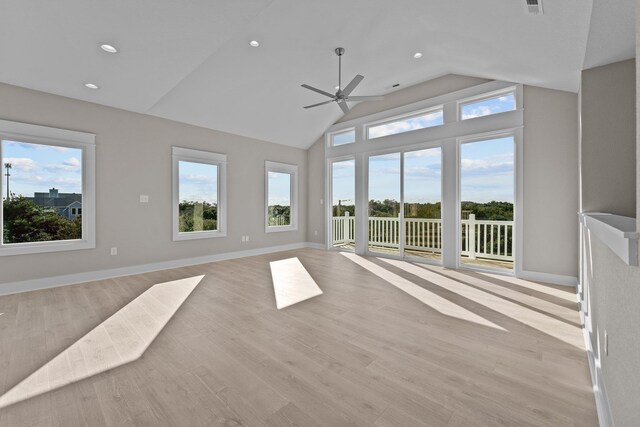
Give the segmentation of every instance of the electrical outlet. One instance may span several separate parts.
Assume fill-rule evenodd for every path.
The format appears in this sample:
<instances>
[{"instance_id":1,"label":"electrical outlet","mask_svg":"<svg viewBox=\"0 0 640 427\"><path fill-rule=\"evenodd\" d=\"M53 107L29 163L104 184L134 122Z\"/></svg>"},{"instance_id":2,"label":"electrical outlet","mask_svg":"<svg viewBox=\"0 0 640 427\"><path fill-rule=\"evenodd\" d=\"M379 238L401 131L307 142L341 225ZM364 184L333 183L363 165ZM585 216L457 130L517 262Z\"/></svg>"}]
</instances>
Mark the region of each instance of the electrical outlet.
<instances>
[{"instance_id":1,"label":"electrical outlet","mask_svg":"<svg viewBox=\"0 0 640 427\"><path fill-rule=\"evenodd\" d=\"M149 201L149 196L147 195L140 195L139 197L140 203L148 203Z\"/></svg>"},{"instance_id":2,"label":"electrical outlet","mask_svg":"<svg viewBox=\"0 0 640 427\"><path fill-rule=\"evenodd\" d=\"M110 251L111 256L116 256L117 254L117 247L112 247Z\"/></svg>"},{"instance_id":3,"label":"electrical outlet","mask_svg":"<svg viewBox=\"0 0 640 427\"><path fill-rule=\"evenodd\" d=\"M249 242L249 236L248 235L244 237L246 237L246 240L244 241Z\"/></svg>"},{"instance_id":4,"label":"electrical outlet","mask_svg":"<svg viewBox=\"0 0 640 427\"><path fill-rule=\"evenodd\" d=\"M608 334L606 330L604 332L604 351L607 356L608 356Z\"/></svg>"},{"instance_id":5,"label":"electrical outlet","mask_svg":"<svg viewBox=\"0 0 640 427\"><path fill-rule=\"evenodd\" d=\"M320 199L320 205L323 205L323 199Z\"/></svg>"},{"instance_id":6,"label":"electrical outlet","mask_svg":"<svg viewBox=\"0 0 640 427\"><path fill-rule=\"evenodd\" d=\"M318 235L318 231L316 230L314 230L314 235L317 236Z\"/></svg>"}]
</instances>

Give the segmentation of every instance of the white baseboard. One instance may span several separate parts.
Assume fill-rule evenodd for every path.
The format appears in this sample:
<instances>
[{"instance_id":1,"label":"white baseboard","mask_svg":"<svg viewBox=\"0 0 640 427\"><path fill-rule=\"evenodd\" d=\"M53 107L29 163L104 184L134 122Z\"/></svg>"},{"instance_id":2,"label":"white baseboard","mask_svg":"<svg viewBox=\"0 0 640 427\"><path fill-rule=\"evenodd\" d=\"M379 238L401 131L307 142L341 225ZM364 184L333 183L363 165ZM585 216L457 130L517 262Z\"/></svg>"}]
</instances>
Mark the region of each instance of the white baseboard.
<instances>
[{"instance_id":1,"label":"white baseboard","mask_svg":"<svg viewBox=\"0 0 640 427\"><path fill-rule=\"evenodd\" d=\"M324 244L319 243L307 242L306 245L307 248L310 248L324 250L326 249L326 245Z\"/></svg>"},{"instance_id":2,"label":"white baseboard","mask_svg":"<svg viewBox=\"0 0 640 427\"><path fill-rule=\"evenodd\" d=\"M155 263L102 270L43 278L16 282L0 283L0 295L4 295L63 286L93 281L138 274L168 269L240 258L303 248L325 249L324 245L306 242L253 249L191 258L173 260Z\"/></svg>"},{"instance_id":3,"label":"white baseboard","mask_svg":"<svg viewBox=\"0 0 640 427\"><path fill-rule=\"evenodd\" d=\"M577 287L578 283L578 279L576 277L539 272L523 270L517 277L528 280L545 282L548 283L566 286Z\"/></svg>"},{"instance_id":4,"label":"white baseboard","mask_svg":"<svg viewBox=\"0 0 640 427\"><path fill-rule=\"evenodd\" d=\"M594 351L591 338L590 333L586 326L587 319L584 310L584 301L580 301L580 314L585 345L587 353L590 372L591 376L599 423L600 427L614 427L614 424L611 411L609 404L600 366L597 362L597 356Z\"/></svg>"}]
</instances>

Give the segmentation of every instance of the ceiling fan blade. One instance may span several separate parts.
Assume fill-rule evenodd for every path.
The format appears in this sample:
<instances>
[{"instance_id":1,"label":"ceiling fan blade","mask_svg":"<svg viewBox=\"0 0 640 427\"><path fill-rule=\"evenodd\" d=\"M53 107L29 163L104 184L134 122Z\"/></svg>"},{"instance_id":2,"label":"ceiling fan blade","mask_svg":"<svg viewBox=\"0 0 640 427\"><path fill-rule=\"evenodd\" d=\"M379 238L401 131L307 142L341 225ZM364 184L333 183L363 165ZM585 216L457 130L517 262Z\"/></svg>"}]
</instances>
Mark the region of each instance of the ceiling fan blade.
<instances>
[{"instance_id":1,"label":"ceiling fan blade","mask_svg":"<svg viewBox=\"0 0 640 427\"><path fill-rule=\"evenodd\" d=\"M342 90L342 93L346 96L348 96L355 88L364 78L364 76L360 75L356 75L352 81Z\"/></svg>"},{"instance_id":2,"label":"ceiling fan blade","mask_svg":"<svg viewBox=\"0 0 640 427\"><path fill-rule=\"evenodd\" d=\"M347 104L344 100L342 100L338 102L338 104L342 110L344 114L347 114L349 112L349 108Z\"/></svg>"},{"instance_id":3,"label":"ceiling fan blade","mask_svg":"<svg viewBox=\"0 0 640 427\"><path fill-rule=\"evenodd\" d=\"M354 97L349 97L348 96L347 101L376 101L383 100L385 96L352 96Z\"/></svg>"},{"instance_id":4,"label":"ceiling fan blade","mask_svg":"<svg viewBox=\"0 0 640 427\"><path fill-rule=\"evenodd\" d=\"M319 89L313 87L305 84L300 85L305 88L332 98L336 97L334 95Z\"/></svg>"},{"instance_id":5,"label":"ceiling fan blade","mask_svg":"<svg viewBox=\"0 0 640 427\"><path fill-rule=\"evenodd\" d=\"M331 100L327 101L311 105L305 106L303 108L307 109L327 104L333 102L334 102L334 100Z\"/></svg>"}]
</instances>

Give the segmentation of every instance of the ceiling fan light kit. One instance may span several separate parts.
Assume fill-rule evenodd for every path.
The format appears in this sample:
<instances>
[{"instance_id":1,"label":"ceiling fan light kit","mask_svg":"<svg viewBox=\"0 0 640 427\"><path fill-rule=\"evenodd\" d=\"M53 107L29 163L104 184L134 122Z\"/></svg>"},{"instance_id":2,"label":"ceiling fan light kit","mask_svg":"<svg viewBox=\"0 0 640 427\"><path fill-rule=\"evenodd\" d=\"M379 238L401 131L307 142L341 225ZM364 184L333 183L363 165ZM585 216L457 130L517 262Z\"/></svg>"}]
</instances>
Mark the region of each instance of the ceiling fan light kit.
<instances>
[{"instance_id":1,"label":"ceiling fan light kit","mask_svg":"<svg viewBox=\"0 0 640 427\"><path fill-rule=\"evenodd\" d=\"M349 96L356 87L364 78L361 74L356 75L346 87L342 88L341 79L341 60L342 56L345 52L345 49L341 47L337 47L334 51L339 59L338 82L335 95L330 93L303 83L301 86L305 88L331 98L330 100L302 107L307 109L331 103L335 101L345 114L349 112L348 102L369 101L375 101L384 99L384 96Z\"/></svg>"}]
</instances>

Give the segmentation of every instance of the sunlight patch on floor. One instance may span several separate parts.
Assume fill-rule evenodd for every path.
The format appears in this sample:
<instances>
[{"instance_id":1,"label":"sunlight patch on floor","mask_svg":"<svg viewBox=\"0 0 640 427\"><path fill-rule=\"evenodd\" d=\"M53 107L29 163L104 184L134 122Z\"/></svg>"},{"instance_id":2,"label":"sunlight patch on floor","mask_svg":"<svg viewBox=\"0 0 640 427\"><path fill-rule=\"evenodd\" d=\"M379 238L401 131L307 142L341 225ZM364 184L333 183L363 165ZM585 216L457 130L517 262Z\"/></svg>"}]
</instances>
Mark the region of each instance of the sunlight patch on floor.
<instances>
[{"instance_id":1,"label":"sunlight patch on floor","mask_svg":"<svg viewBox=\"0 0 640 427\"><path fill-rule=\"evenodd\" d=\"M549 286L541 286L540 284L511 276L507 276L489 273L478 273L479 275L496 280L507 282L520 287L549 295L574 303L576 302L576 296L575 292L570 292Z\"/></svg>"},{"instance_id":2,"label":"sunlight patch on floor","mask_svg":"<svg viewBox=\"0 0 640 427\"><path fill-rule=\"evenodd\" d=\"M32 374L0 397L0 409L10 405L84 379L136 360L141 356L191 293L204 277L204 275L154 285Z\"/></svg>"},{"instance_id":3,"label":"sunlight patch on floor","mask_svg":"<svg viewBox=\"0 0 640 427\"><path fill-rule=\"evenodd\" d=\"M291 258L282 260L270 262L271 271L273 283L277 309L281 309L322 294L323 292L318 286L314 280L307 271L298 258Z\"/></svg>"},{"instance_id":4,"label":"sunlight patch on floor","mask_svg":"<svg viewBox=\"0 0 640 427\"><path fill-rule=\"evenodd\" d=\"M380 259L383 261L442 288L468 299L544 333L580 349L584 348L584 343L579 328L536 311L532 310L489 293L431 271L427 267L420 266L403 261L386 259Z\"/></svg>"},{"instance_id":5,"label":"sunlight patch on floor","mask_svg":"<svg viewBox=\"0 0 640 427\"><path fill-rule=\"evenodd\" d=\"M402 277L356 254L341 252L342 255L371 272L382 279L444 315L485 326L505 331L505 329L458 305L426 289L421 287Z\"/></svg>"}]
</instances>

